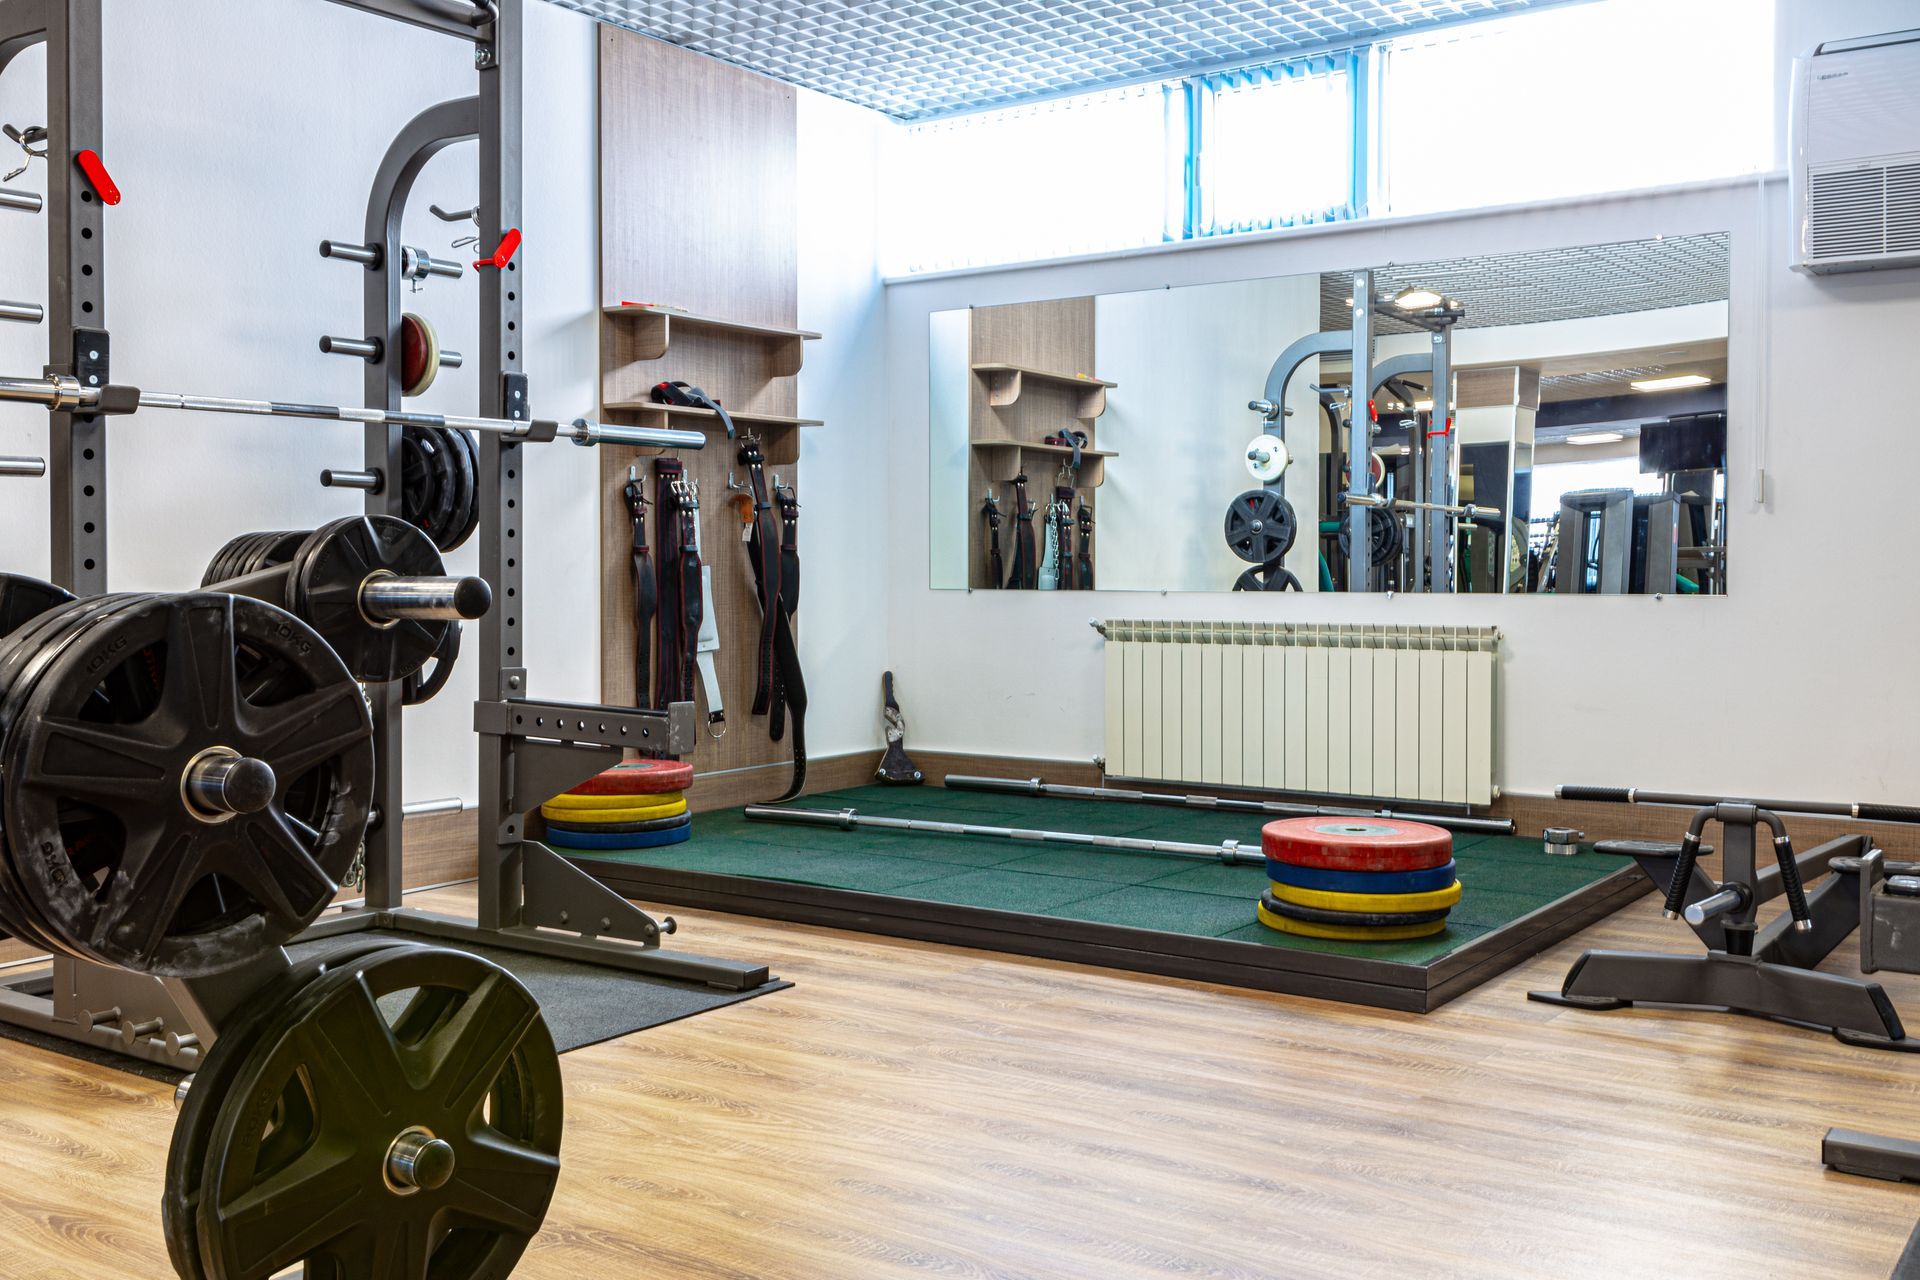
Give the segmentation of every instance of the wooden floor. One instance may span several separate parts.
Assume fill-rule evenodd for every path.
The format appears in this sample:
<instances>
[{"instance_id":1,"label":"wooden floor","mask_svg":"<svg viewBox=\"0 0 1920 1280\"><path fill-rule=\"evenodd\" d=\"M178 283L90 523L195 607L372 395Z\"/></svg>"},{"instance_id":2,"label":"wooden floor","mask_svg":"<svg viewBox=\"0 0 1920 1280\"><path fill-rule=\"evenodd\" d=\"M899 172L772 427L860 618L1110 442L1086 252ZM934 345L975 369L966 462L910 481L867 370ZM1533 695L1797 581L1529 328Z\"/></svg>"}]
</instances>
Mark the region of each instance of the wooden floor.
<instances>
[{"instance_id":1,"label":"wooden floor","mask_svg":"<svg viewBox=\"0 0 1920 1280\"><path fill-rule=\"evenodd\" d=\"M565 1170L549 1222L516 1277L780 1278L939 1277L1619 1277L1886 1276L1920 1210L1920 1190L1824 1173L1817 1144L1829 1124L1920 1136L1920 1059L1845 1048L1821 1035L1725 1016L1561 1011L1524 1000L1528 987L1555 986L1582 944L1680 947L1685 930L1661 923L1652 898L1425 1018L736 918L681 915L680 945L768 961L797 988L569 1055ZM0 1233L7 1245L0 1275L45 1280L168 1275L156 1214L172 1111L166 1087L0 1042ZM1920 1022L1920 979L1891 978L1893 995ZM416 901L458 910L463 896L445 891Z\"/></svg>"}]
</instances>

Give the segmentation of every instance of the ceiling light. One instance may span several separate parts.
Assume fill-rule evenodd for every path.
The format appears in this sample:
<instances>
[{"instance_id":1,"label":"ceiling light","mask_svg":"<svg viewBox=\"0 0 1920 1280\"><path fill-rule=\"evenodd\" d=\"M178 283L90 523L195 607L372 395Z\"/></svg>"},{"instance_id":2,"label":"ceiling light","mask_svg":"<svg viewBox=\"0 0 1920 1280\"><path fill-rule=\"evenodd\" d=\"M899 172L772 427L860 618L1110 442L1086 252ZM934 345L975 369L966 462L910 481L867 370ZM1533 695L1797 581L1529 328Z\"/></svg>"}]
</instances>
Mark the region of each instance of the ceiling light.
<instances>
[{"instance_id":1,"label":"ceiling light","mask_svg":"<svg viewBox=\"0 0 1920 1280\"><path fill-rule=\"evenodd\" d=\"M1709 385L1712 381L1709 377L1698 374L1684 374L1633 381L1629 384L1633 389L1644 392L1653 392Z\"/></svg>"},{"instance_id":2,"label":"ceiling light","mask_svg":"<svg viewBox=\"0 0 1920 1280\"><path fill-rule=\"evenodd\" d=\"M1565 442L1571 445L1586 446L1616 443L1625 440L1623 433L1610 431L1599 431L1569 435Z\"/></svg>"},{"instance_id":3,"label":"ceiling light","mask_svg":"<svg viewBox=\"0 0 1920 1280\"><path fill-rule=\"evenodd\" d=\"M1403 310L1412 311L1432 308L1441 304L1444 300L1443 296L1430 288L1418 286L1405 288L1393 298L1394 305Z\"/></svg>"}]
</instances>

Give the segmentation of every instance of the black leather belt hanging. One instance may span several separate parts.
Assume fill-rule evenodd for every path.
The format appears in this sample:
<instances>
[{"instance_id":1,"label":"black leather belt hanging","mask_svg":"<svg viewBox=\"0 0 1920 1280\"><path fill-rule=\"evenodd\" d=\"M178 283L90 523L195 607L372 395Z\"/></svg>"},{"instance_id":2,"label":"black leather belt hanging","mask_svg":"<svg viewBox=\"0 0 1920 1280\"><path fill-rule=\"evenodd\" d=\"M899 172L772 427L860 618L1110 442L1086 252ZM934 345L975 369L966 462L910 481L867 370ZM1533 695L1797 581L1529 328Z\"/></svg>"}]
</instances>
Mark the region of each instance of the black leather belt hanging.
<instances>
[{"instance_id":1,"label":"black leather belt hanging","mask_svg":"<svg viewBox=\"0 0 1920 1280\"><path fill-rule=\"evenodd\" d=\"M634 669L634 706L650 706L652 641L658 602L658 589L647 533L647 499L637 464L630 466L628 480L624 488L624 497L632 519L632 542L631 553L634 587L635 656Z\"/></svg>"},{"instance_id":2,"label":"black leather belt hanging","mask_svg":"<svg viewBox=\"0 0 1920 1280\"><path fill-rule=\"evenodd\" d=\"M1029 500L1026 488L1027 478L1023 473L1012 480L1015 495L1013 564L1007 583L1008 588L1036 589L1038 581L1038 561L1033 523L1035 509Z\"/></svg>"},{"instance_id":3,"label":"black leather belt hanging","mask_svg":"<svg viewBox=\"0 0 1920 1280\"><path fill-rule=\"evenodd\" d=\"M1056 526L1058 577L1058 590L1076 590L1076 562L1074 556L1074 525L1071 518L1077 493L1070 485L1057 485L1054 496L1059 517Z\"/></svg>"},{"instance_id":4,"label":"black leather belt hanging","mask_svg":"<svg viewBox=\"0 0 1920 1280\"><path fill-rule=\"evenodd\" d=\"M1094 580L1092 549L1093 519L1092 509L1083 498L1078 507L1076 520L1078 528L1078 552L1075 583L1078 590L1094 590Z\"/></svg>"},{"instance_id":5,"label":"black leather belt hanging","mask_svg":"<svg viewBox=\"0 0 1920 1280\"><path fill-rule=\"evenodd\" d=\"M655 461L658 553L660 563L658 620L659 624L658 669L654 707L664 707L673 702L690 701L694 698L695 649L703 612L699 553L697 545L698 500L696 483L684 476L684 467L676 460L663 458Z\"/></svg>"},{"instance_id":6,"label":"black leather belt hanging","mask_svg":"<svg viewBox=\"0 0 1920 1280\"><path fill-rule=\"evenodd\" d=\"M773 705L776 625L780 614L781 575L781 551L779 532L767 493L763 455L757 440L750 436L739 443L738 461L747 471L754 518L747 544L761 610L761 624L757 647L755 688L751 710L754 715L768 714Z\"/></svg>"},{"instance_id":7,"label":"black leather belt hanging","mask_svg":"<svg viewBox=\"0 0 1920 1280\"><path fill-rule=\"evenodd\" d=\"M995 494L990 491L986 495L982 510L986 522L989 542L988 553L988 588L998 589L1005 585L1006 574L1000 538L1000 531L1003 517Z\"/></svg>"},{"instance_id":8,"label":"black leather belt hanging","mask_svg":"<svg viewBox=\"0 0 1920 1280\"><path fill-rule=\"evenodd\" d=\"M797 544L797 524L799 505L793 489L775 486L780 511L781 539L779 555L780 579L774 648L776 668L770 718L770 737L777 743L783 739L786 719L790 714L792 731L793 773L787 790L776 802L794 799L804 789L807 767L804 728L807 697L793 629L800 591L800 569Z\"/></svg>"}]
</instances>

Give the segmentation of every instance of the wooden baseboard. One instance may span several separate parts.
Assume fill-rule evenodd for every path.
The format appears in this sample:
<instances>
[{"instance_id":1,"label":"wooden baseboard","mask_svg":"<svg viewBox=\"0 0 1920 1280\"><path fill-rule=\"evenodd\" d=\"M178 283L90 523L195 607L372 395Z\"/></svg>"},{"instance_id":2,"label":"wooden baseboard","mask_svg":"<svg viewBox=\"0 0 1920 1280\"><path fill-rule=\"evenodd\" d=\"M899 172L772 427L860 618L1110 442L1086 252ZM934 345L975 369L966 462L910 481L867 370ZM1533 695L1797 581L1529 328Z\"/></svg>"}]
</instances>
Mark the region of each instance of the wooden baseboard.
<instances>
[{"instance_id":1,"label":"wooden baseboard","mask_svg":"<svg viewBox=\"0 0 1920 1280\"><path fill-rule=\"evenodd\" d=\"M791 777L791 762L781 762L696 776L688 795L689 809L696 813L769 801L785 792ZM809 759L805 795L862 785L874 779L883 752L877 750Z\"/></svg>"},{"instance_id":2,"label":"wooden baseboard","mask_svg":"<svg viewBox=\"0 0 1920 1280\"><path fill-rule=\"evenodd\" d=\"M403 827L404 871L403 887L409 889L471 878L477 874L477 842L478 814L476 810L406 816Z\"/></svg>"}]
</instances>

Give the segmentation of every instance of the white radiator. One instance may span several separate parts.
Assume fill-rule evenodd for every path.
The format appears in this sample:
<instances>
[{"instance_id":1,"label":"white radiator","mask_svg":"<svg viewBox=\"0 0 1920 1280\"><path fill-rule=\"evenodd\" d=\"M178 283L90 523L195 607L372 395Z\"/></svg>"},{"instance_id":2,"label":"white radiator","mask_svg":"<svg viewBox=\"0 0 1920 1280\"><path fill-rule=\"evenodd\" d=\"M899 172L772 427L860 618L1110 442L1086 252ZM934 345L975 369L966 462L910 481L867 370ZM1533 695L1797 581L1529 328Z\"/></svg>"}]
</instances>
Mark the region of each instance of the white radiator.
<instances>
[{"instance_id":1,"label":"white radiator","mask_svg":"<svg viewBox=\"0 0 1920 1280\"><path fill-rule=\"evenodd\" d=\"M1106 622L1105 769L1112 778L1457 804L1489 804L1496 795L1495 714L1499 632L1494 628L1360 626L1113 620Z\"/></svg>"}]
</instances>

